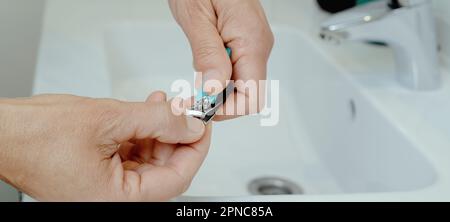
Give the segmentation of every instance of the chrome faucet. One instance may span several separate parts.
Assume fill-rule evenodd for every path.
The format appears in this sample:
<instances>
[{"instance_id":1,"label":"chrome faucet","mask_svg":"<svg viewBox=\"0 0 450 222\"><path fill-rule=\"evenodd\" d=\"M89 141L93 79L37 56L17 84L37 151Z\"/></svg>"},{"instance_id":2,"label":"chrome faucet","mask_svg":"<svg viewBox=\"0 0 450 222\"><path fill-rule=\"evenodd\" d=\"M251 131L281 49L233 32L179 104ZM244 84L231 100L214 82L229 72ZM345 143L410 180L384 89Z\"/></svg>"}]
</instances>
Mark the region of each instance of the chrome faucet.
<instances>
[{"instance_id":1,"label":"chrome faucet","mask_svg":"<svg viewBox=\"0 0 450 222\"><path fill-rule=\"evenodd\" d=\"M380 0L339 13L333 16L322 24L321 37L326 40L330 40L339 42L344 41L372 41L383 42L392 47L395 53L397 73L398 80L406 87L413 90L431 90L438 89L441 81L441 77L439 69L438 50L434 20L430 0Z\"/></svg>"}]
</instances>

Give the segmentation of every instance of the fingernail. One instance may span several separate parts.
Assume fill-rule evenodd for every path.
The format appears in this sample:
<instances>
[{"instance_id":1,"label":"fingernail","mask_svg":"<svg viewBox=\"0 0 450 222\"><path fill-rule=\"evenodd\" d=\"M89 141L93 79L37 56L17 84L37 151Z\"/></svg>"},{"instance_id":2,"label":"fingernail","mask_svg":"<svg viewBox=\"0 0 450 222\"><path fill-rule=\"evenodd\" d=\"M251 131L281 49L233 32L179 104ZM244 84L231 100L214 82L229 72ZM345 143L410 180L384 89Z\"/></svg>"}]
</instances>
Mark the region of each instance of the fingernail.
<instances>
[{"instance_id":1,"label":"fingernail","mask_svg":"<svg viewBox=\"0 0 450 222\"><path fill-rule=\"evenodd\" d=\"M197 134L203 133L204 129L205 126L201 120L191 117L187 117L187 126L190 131Z\"/></svg>"}]
</instances>

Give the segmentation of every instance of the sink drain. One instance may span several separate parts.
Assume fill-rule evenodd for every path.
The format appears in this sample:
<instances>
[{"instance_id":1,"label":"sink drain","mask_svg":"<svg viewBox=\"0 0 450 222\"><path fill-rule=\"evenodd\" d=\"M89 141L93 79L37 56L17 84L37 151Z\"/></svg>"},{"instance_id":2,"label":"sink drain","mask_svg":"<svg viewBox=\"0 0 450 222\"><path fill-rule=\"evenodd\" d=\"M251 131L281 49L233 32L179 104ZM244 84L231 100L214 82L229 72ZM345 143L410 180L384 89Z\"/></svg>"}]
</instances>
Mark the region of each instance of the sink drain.
<instances>
[{"instance_id":1,"label":"sink drain","mask_svg":"<svg viewBox=\"0 0 450 222\"><path fill-rule=\"evenodd\" d=\"M254 195L286 195L303 194L303 190L296 184L292 182L285 179L274 177L266 177L264 178L258 178L250 182L248 188L250 193Z\"/></svg>"}]
</instances>

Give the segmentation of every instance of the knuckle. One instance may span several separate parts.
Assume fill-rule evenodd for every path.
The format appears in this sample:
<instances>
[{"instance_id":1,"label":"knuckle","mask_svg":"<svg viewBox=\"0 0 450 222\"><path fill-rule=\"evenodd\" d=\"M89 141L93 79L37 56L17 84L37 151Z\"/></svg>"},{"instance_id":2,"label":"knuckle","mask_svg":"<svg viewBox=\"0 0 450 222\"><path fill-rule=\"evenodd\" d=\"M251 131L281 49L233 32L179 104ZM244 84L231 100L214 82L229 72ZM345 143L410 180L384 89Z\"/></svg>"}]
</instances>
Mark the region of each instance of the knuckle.
<instances>
[{"instance_id":1,"label":"knuckle","mask_svg":"<svg viewBox=\"0 0 450 222\"><path fill-rule=\"evenodd\" d=\"M212 62L214 58L219 56L220 48L220 47L216 45L211 43L204 42L199 44L201 45L195 49L194 52L194 56L197 64L199 65L208 64Z\"/></svg>"}]
</instances>

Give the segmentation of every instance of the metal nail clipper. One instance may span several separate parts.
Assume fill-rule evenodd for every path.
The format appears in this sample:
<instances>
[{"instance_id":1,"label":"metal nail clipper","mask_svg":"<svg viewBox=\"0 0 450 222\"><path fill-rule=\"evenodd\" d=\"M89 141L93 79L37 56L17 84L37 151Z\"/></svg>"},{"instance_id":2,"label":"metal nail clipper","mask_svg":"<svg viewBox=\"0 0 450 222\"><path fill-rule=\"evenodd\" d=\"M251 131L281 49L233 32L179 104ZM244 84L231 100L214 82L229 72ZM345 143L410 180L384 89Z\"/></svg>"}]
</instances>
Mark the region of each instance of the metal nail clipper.
<instances>
[{"instance_id":1,"label":"metal nail clipper","mask_svg":"<svg viewBox=\"0 0 450 222\"><path fill-rule=\"evenodd\" d=\"M192 107L186 111L186 115L202 120L207 125L215 116L217 111L220 107L224 105L227 99L234 91L235 87L233 82L230 82L226 88L219 94L215 96L209 96L202 93L200 95L195 101Z\"/></svg>"}]
</instances>

